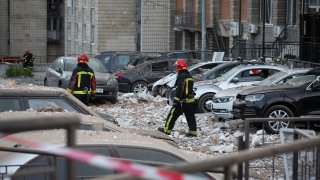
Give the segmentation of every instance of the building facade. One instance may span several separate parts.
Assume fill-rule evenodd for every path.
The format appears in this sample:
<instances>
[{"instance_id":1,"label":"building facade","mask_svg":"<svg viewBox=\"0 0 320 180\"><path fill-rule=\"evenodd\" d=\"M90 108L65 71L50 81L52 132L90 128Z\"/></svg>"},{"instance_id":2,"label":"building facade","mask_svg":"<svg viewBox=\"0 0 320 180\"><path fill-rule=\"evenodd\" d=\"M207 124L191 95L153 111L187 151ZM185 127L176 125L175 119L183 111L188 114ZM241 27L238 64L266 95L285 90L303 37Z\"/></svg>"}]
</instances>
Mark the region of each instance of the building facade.
<instances>
[{"instance_id":1,"label":"building facade","mask_svg":"<svg viewBox=\"0 0 320 180\"><path fill-rule=\"evenodd\" d=\"M0 56L20 56L26 48L33 52L37 58L36 61L51 62L55 57L63 55L76 55L83 51L93 55L103 51L126 51L159 52L175 50L200 50L202 46L201 17L202 13L202 0L46 0L1 0L0 5ZM282 58L288 54L303 60L315 62L320 58L319 52L320 44L320 14L318 10L320 6L320 0L205 0L206 46L207 51L226 51L226 57L233 58L240 56L246 59L254 59L261 56L276 58Z\"/></svg>"}]
</instances>

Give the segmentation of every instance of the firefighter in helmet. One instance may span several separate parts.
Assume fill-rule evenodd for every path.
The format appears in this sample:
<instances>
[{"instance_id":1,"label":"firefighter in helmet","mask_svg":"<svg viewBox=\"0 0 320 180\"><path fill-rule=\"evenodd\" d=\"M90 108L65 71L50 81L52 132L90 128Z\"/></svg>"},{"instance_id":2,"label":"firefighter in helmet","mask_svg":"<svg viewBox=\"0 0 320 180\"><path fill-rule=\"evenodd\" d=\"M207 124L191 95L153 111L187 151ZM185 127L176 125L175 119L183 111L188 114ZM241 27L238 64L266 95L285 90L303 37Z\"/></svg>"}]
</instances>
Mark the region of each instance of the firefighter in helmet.
<instances>
[{"instance_id":1,"label":"firefighter in helmet","mask_svg":"<svg viewBox=\"0 0 320 180\"><path fill-rule=\"evenodd\" d=\"M25 70L27 67L28 67L32 69L33 67L34 56L29 50L25 50L25 52L22 58L23 60L23 66Z\"/></svg>"},{"instance_id":2,"label":"firefighter in helmet","mask_svg":"<svg viewBox=\"0 0 320 180\"><path fill-rule=\"evenodd\" d=\"M89 99L95 97L96 85L96 81L94 71L88 66L87 61L88 63L88 58L86 54L82 53L78 56L78 62L77 66L73 71L72 75L70 78L69 84L67 90L70 92L81 101L85 104L89 106Z\"/></svg>"},{"instance_id":3,"label":"firefighter in helmet","mask_svg":"<svg viewBox=\"0 0 320 180\"><path fill-rule=\"evenodd\" d=\"M195 116L195 112L196 108L193 88L194 82L192 77L187 69L186 61L182 59L178 59L175 63L177 74L177 79L175 83L176 92L173 100L173 104L168 114L164 128L161 127L157 130L166 134L170 135L176 121L182 113L184 113L189 127L189 132L185 135L188 137L193 137L197 136L197 128Z\"/></svg>"}]
</instances>

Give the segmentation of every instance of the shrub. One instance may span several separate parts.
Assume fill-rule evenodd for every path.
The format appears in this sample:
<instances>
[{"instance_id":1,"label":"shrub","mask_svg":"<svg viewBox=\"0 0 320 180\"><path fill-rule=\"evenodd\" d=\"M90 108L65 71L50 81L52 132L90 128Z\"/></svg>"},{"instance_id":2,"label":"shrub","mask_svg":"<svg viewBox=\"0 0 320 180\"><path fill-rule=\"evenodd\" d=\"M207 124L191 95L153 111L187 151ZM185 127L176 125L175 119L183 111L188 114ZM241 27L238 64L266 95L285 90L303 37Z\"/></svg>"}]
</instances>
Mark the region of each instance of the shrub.
<instances>
[{"instance_id":1,"label":"shrub","mask_svg":"<svg viewBox=\"0 0 320 180\"><path fill-rule=\"evenodd\" d=\"M9 67L6 71L6 76L8 77L12 77L27 76L33 76L32 71L32 69L30 68L26 68L26 69L19 67Z\"/></svg>"}]
</instances>

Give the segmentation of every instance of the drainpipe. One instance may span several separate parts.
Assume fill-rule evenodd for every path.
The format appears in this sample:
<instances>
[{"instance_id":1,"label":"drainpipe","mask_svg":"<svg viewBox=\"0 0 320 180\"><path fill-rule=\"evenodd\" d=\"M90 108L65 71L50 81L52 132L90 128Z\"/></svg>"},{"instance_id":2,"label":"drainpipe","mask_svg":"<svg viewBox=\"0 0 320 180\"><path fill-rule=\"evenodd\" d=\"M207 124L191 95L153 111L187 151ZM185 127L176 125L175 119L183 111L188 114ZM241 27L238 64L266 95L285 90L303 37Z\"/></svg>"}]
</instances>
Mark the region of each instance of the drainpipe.
<instances>
[{"instance_id":1,"label":"drainpipe","mask_svg":"<svg viewBox=\"0 0 320 180\"><path fill-rule=\"evenodd\" d=\"M201 29L202 35L202 41L201 56L201 61L204 62L205 60L206 43L206 0L202 0L202 31Z\"/></svg>"},{"instance_id":2,"label":"drainpipe","mask_svg":"<svg viewBox=\"0 0 320 180\"><path fill-rule=\"evenodd\" d=\"M265 2L267 1L263 0L263 30L262 45L262 61L265 62L265 27L266 19L265 21L266 17L266 9L265 11L266 5L265 7L266 3Z\"/></svg>"},{"instance_id":3,"label":"drainpipe","mask_svg":"<svg viewBox=\"0 0 320 180\"><path fill-rule=\"evenodd\" d=\"M10 28L11 24L10 26L10 13L11 15L10 10L10 0L7 0L8 8L8 34L7 45L8 43L7 54L11 55L10 54L10 43L11 33L10 30L11 32Z\"/></svg>"}]
</instances>

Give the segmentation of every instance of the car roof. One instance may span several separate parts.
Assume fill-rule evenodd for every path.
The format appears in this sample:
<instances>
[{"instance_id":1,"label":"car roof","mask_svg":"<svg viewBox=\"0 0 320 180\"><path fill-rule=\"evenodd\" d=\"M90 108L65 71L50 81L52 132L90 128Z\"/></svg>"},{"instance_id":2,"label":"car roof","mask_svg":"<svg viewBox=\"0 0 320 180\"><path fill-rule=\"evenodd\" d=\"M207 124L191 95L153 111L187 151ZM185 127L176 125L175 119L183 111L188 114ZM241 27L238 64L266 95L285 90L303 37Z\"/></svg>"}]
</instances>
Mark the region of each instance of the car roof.
<instances>
[{"instance_id":1,"label":"car roof","mask_svg":"<svg viewBox=\"0 0 320 180\"><path fill-rule=\"evenodd\" d=\"M78 106L79 106L83 109L87 110L90 114L100 117L98 114L88 107L66 90L62 88L54 87L37 86L31 85L28 86L24 85L18 85L13 83L13 82L6 80L1 80L2 87L0 87L0 97L14 96L18 97L31 96L37 97L35 96L48 97L58 97L62 96L72 101Z\"/></svg>"},{"instance_id":2,"label":"car roof","mask_svg":"<svg viewBox=\"0 0 320 180\"><path fill-rule=\"evenodd\" d=\"M147 136L143 136L131 133L126 133L110 132L102 131L80 130L76 130L76 145L86 146L101 145L107 145L130 146L134 146L139 147L156 149L166 151L176 155L188 161L195 161L196 158L185 153L181 150L170 145L164 141L155 139ZM61 146L65 146L67 143L66 131L62 129L56 129L52 130L43 130L24 132L11 134L17 137L43 143L56 145ZM4 152L0 151L0 165L6 165L10 161L4 162L4 159L9 159L8 156L13 157L22 153L10 152ZM14 142L10 142L0 139L1 146L10 147L16 147L18 148L22 146ZM28 149L34 149L26 146L21 147Z\"/></svg>"}]
</instances>

